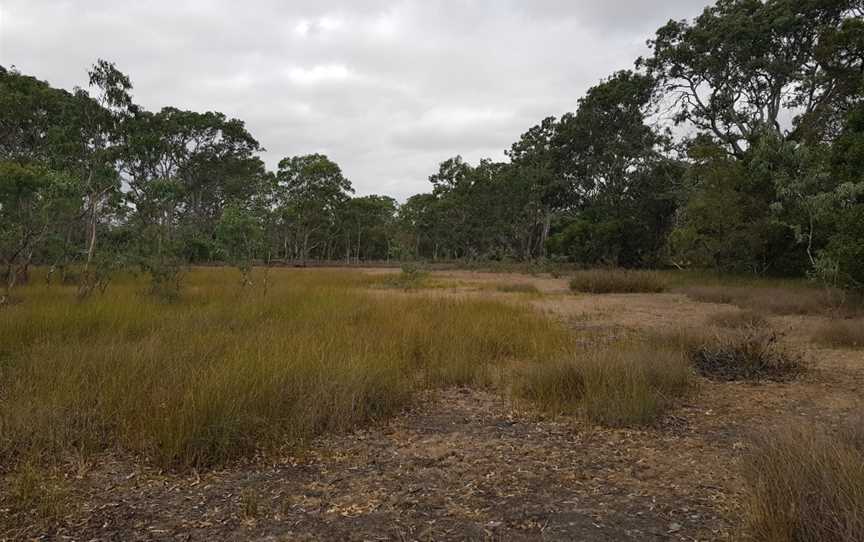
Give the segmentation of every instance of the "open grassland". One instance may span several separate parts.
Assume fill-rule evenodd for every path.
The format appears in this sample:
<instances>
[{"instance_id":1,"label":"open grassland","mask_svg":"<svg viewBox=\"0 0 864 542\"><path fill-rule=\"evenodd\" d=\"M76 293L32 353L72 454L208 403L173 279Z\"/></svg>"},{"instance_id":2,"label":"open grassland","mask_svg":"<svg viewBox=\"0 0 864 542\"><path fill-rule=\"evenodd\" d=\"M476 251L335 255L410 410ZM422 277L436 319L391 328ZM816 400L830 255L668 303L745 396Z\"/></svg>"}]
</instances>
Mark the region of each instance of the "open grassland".
<instances>
[{"instance_id":1,"label":"open grassland","mask_svg":"<svg viewBox=\"0 0 864 542\"><path fill-rule=\"evenodd\" d=\"M491 301L371 295L363 289L368 280L359 273L271 270L269 291L240 287L233 270L206 269L189 273L182 301L168 305L141 294L142 283L127 276L102 296L76 303L72 289L35 283L21 292L26 301L0 312L0 342L3 346L0 403L0 458L5 466L18 457L71 451L98 451L114 446L140 453L164 465L207 466L265 447L296 443L327 430L343 429L391 415L406 405L416 389L488 383L496 368L511 360L541 361L565 356L569 338L558 325L523 308Z\"/></svg>"},{"instance_id":2,"label":"open grassland","mask_svg":"<svg viewBox=\"0 0 864 542\"><path fill-rule=\"evenodd\" d=\"M0 539L51 536L145 539L153 533L182 537L195 525L202 537L217 540L256 538L324 539L427 538L440 539L614 539L644 535L644 539L862 540L861 429L847 429L864 411L860 316L848 297L838 305L833 293L799 282L753 281L671 272L654 273L591 271L568 275L438 271L409 267L402 270L255 269L251 286L241 287L239 272L226 268L198 268L185 275L181 298L169 304L148 294L144 277L118 276L104 294L78 302L74 286L46 285L37 272L20 293L21 302L0 311Z\"/></svg>"}]
</instances>

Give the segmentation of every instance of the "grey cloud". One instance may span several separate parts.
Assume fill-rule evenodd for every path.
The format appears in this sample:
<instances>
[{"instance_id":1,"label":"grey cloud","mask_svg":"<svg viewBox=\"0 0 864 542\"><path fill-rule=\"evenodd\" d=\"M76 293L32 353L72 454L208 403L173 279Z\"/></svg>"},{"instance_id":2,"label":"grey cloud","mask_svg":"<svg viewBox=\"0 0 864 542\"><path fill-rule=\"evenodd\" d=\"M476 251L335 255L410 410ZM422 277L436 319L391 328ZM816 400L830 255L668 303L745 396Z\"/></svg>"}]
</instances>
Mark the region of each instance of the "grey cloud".
<instances>
[{"instance_id":1,"label":"grey cloud","mask_svg":"<svg viewBox=\"0 0 864 542\"><path fill-rule=\"evenodd\" d=\"M631 67L653 31L668 19L696 16L709 0L363 0L266 0L254 2L180 0L144 2L5 0L0 5L0 62L67 88L86 83L86 69L98 58L107 58L132 77L136 101L154 110L166 105L199 110L217 110L242 119L267 151L263 157L272 168L282 156L323 151L339 162L359 193L388 193L401 199L430 188L426 180L441 160L458 153L473 161L485 156L503 160L503 150L525 130L545 117L572 110L586 89L615 70Z\"/></svg>"}]
</instances>

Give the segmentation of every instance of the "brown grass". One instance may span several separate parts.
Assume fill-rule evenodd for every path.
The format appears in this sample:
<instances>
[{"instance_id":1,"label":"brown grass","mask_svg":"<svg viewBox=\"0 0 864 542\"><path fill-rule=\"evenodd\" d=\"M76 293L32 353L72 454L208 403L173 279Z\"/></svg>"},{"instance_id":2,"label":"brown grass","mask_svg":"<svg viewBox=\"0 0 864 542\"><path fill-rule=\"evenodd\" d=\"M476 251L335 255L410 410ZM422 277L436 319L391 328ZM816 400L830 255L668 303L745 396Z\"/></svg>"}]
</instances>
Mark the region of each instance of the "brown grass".
<instances>
[{"instance_id":1,"label":"brown grass","mask_svg":"<svg viewBox=\"0 0 864 542\"><path fill-rule=\"evenodd\" d=\"M575 292L584 292L601 294L614 293L657 293L666 291L668 284L661 274L656 272L619 269L596 269L575 272L572 276L569 285L571 290Z\"/></svg>"},{"instance_id":2,"label":"brown grass","mask_svg":"<svg viewBox=\"0 0 864 542\"><path fill-rule=\"evenodd\" d=\"M838 348L864 348L864 318L843 320L841 319L831 319L816 325L812 331L812 340L817 343L823 345Z\"/></svg>"},{"instance_id":3,"label":"brown grass","mask_svg":"<svg viewBox=\"0 0 864 542\"><path fill-rule=\"evenodd\" d=\"M786 315L791 314L802 315L845 312L855 310L856 306L841 291L802 287L736 286L688 286L676 290L699 302L730 304L763 313Z\"/></svg>"},{"instance_id":4,"label":"brown grass","mask_svg":"<svg viewBox=\"0 0 864 542\"><path fill-rule=\"evenodd\" d=\"M552 414L575 413L584 415L589 421L609 426L645 425L652 422L680 397L689 390L692 384L692 371L686 357L680 349L643 341L627 341L596 349L585 350L569 360L531 366L514 383L514 396L529 401Z\"/></svg>"},{"instance_id":5,"label":"brown grass","mask_svg":"<svg viewBox=\"0 0 864 542\"><path fill-rule=\"evenodd\" d=\"M538 289L534 284L528 283L495 283L493 286L496 291L507 293L539 294L540 293Z\"/></svg>"},{"instance_id":6,"label":"brown grass","mask_svg":"<svg viewBox=\"0 0 864 542\"><path fill-rule=\"evenodd\" d=\"M755 449L746 462L744 471L749 493L745 508L745 519L748 533L753 539L769 542L839 542L864 540L864 432L860 428L843 430L834 436L821 429L792 426L766 434L757 439Z\"/></svg>"},{"instance_id":7,"label":"brown grass","mask_svg":"<svg viewBox=\"0 0 864 542\"><path fill-rule=\"evenodd\" d=\"M708 320L708 324L723 328L735 329L758 328L767 328L769 324L765 317L759 313L751 310L727 311L711 315Z\"/></svg>"}]
</instances>

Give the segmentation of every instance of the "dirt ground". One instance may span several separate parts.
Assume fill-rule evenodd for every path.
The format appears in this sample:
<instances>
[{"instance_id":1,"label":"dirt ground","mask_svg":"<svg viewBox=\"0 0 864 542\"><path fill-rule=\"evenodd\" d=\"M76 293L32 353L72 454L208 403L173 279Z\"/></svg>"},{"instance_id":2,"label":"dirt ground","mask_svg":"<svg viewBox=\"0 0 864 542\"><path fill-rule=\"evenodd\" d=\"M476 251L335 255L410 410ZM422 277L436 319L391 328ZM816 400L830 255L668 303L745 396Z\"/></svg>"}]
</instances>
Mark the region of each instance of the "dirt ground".
<instances>
[{"instance_id":1,"label":"dirt ground","mask_svg":"<svg viewBox=\"0 0 864 542\"><path fill-rule=\"evenodd\" d=\"M470 389L451 389L422 396L411 409L381 424L350 433L320 437L304 454L262 458L221 471L180 475L153 471L131 458L105 456L69 475L75 502L55 528L46 534L22 524L0 533L0 539L31 538L90 540L592 540L713 540L734 538L739 523L743 489L738 468L752 434L776 424L816 422L839 425L864 411L864 355L863 351L816 349L808 343L807 329L816 317L771 317L771 324L814 361L814 369L800 380L784 383L700 383L698 392L650 429L612 430L591 426L575 418L546 419L533 412L520 410L501 395ZM525 300L580 332L600 329L645 330L704 325L711 314L733 307L694 302L679 294L574 295L567 292L566 280L540 276L453 271L436 273L434 277L453 282L453 287L407 295L478 295ZM532 283L543 295L507 294L482 287L491 283Z\"/></svg>"}]
</instances>

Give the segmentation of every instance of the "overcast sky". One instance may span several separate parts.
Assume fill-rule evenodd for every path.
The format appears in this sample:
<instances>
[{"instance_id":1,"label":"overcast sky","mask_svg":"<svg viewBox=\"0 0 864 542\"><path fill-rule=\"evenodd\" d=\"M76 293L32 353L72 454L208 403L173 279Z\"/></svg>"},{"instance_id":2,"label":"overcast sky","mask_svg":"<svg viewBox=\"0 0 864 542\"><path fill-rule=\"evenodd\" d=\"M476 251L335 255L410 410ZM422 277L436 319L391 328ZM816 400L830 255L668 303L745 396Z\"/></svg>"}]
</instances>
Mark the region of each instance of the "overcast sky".
<instances>
[{"instance_id":1,"label":"overcast sky","mask_svg":"<svg viewBox=\"0 0 864 542\"><path fill-rule=\"evenodd\" d=\"M272 169L283 156L322 152L339 163L359 194L382 193L401 199L430 189L427 179L440 161L459 153L472 162L484 157L503 159L503 150L543 117L572 111L586 89L615 70L631 67L635 58L646 53L645 40L668 19L693 18L709 0L363 0L225 1L181 0L126 2L117 0L91 1L0 0L0 63L65 88L86 84L86 70L98 57L112 61L133 80L135 100L153 111L167 105L200 111L217 110L245 121L249 130L267 150L263 158Z\"/></svg>"}]
</instances>

